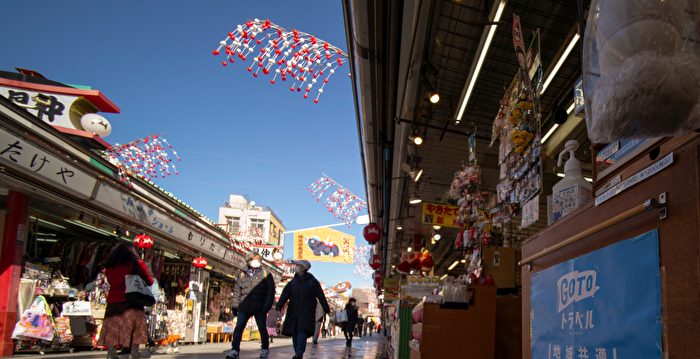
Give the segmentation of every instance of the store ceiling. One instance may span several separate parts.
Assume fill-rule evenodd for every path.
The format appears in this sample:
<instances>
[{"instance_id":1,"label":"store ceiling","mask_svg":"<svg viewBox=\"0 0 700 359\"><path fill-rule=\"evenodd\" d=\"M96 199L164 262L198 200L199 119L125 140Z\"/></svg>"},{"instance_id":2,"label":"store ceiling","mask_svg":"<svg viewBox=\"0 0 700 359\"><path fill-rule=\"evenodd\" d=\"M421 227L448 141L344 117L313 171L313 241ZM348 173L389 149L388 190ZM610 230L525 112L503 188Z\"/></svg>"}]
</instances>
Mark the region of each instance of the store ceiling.
<instances>
[{"instance_id":1,"label":"store ceiling","mask_svg":"<svg viewBox=\"0 0 700 359\"><path fill-rule=\"evenodd\" d=\"M533 31L539 28L541 36L541 56L545 77L577 28L578 14L576 1L514 0L508 1L461 123L456 126L455 118L467 77L476 56L493 1L475 0L436 0L431 3L428 27L430 31L424 44L422 75L425 81L420 81L411 117L401 124L425 133L425 142L421 146L409 148L408 153L417 156L424 173L418 189L423 201L446 202L451 181L455 172L459 170L467 155L467 133L476 128L478 161L482 168L482 190L494 192L499 179L498 160L498 143L489 148L492 124L499 109L499 102L519 69L512 41L512 20L514 14L519 14L526 43L530 40ZM566 109L573 101L573 86L580 76L581 48L580 39L540 100L543 117L542 131L546 132L553 124L552 112L559 107ZM392 188L392 195L403 197L400 208L392 210L393 224L402 223L404 230L390 237L389 253L396 253L410 244L417 233L428 239L433 228L420 223L420 208L408 204L408 199L414 189L411 179L404 179L398 188ZM449 250L453 243L444 239L434 252L445 253L438 261L438 272L444 272L458 255ZM579 128L573 134L582 145L577 157L582 160L590 160L590 146L584 129ZM522 237L532 234L546 224L546 205L542 204L540 212L541 221L522 233ZM552 161L544 163L548 175L545 180L545 192L556 180ZM439 103L433 104L426 100L432 86L441 96ZM454 238L453 231L443 234L443 238ZM394 162L408 162L407 158L394 158ZM395 138L395 141L408 141L408 138ZM585 9L590 1L584 1Z\"/></svg>"}]
</instances>

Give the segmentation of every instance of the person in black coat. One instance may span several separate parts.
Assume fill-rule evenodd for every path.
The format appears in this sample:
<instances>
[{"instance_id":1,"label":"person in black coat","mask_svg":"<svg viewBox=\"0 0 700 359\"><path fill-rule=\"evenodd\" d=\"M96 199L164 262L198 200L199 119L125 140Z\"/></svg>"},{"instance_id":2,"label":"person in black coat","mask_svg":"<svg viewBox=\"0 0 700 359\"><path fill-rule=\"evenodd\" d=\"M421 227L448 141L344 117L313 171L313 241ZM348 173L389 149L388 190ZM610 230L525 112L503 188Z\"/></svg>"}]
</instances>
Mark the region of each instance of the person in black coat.
<instances>
[{"instance_id":1,"label":"person in black coat","mask_svg":"<svg viewBox=\"0 0 700 359\"><path fill-rule=\"evenodd\" d=\"M239 359L240 344L245 327L250 318L254 317L260 333L261 341L261 347L260 358L267 358L269 354L269 336L266 330L266 320L267 314L273 305L275 293L275 285L272 274L261 268L262 262L259 254L252 252L247 255L248 269L245 273L241 273L234 287L232 308L233 314L238 316L232 339L232 349L226 357L226 359Z\"/></svg>"},{"instance_id":2,"label":"person in black coat","mask_svg":"<svg viewBox=\"0 0 700 359\"><path fill-rule=\"evenodd\" d=\"M357 303L355 298L350 298L348 302L345 307L345 310L347 314L347 321L343 324L342 328L344 335L346 339L346 347L351 347L354 333L356 328L358 324L359 316L356 302Z\"/></svg>"},{"instance_id":3,"label":"person in black coat","mask_svg":"<svg viewBox=\"0 0 700 359\"><path fill-rule=\"evenodd\" d=\"M296 265L296 273L294 277L284 288L276 307L276 309L281 311L284 305L289 301L285 319L282 330L283 335L292 337L295 354L294 359L302 359L305 351L307 339L313 335L315 327L316 309L317 299L323 309L324 313L329 313L330 309L320 284L316 278L308 272L311 266L309 262L305 260L295 260L291 262Z\"/></svg>"}]
</instances>

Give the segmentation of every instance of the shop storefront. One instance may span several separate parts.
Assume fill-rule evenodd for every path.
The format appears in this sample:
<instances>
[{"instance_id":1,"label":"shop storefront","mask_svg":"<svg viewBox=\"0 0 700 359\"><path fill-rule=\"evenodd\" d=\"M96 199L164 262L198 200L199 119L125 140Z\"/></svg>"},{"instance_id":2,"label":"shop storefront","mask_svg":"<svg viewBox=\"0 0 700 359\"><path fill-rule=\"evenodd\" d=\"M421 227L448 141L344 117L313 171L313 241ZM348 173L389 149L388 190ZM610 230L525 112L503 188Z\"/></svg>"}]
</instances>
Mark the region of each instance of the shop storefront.
<instances>
[{"instance_id":1,"label":"shop storefront","mask_svg":"<svg viewBox=\"0 0 700 359\"><path fill-rule=\"evenodd\" d=\"M473 358L633 358L699 357L700 351L694 339L699 331L700 282L698 275L698 236L700 127L697 84L681 86L699 67L697 6L688 2L653 2L643 5L630 1L557 2L505 1L464 3L459 1L391 2L368 8L365 1L344 1L359 137L371 222L364 234L377 256L375 278L384 322L389 334L390 358L468 357ZM675 30L665 33L678 47L661 48L647 36L670 24Z\"/></svg>"},{"instance_id":2,"label":"shop storefront","mask_svg":"<svg viewBox=\"0 0 700 359\"><path fill-rule=\"evenodd\" d=\"M14 352L40 352L63 351L94 347L104 314L108 285L99 271L99 265L114 246L125 241L133 242L137 235L146 234L151 240L150 245L140 250L160 288L157 305L148 310L151 338L161 342L172 340L195 343L206 341L206 328L212 312L209 307L209 297L218 305L217 316L221 316L221 308L234 277L245 267L242 253L231 246L228 236L202 215L152 183L134 177L126 184L114 165L96 153L107 145L101 138L84 131L66 116L60 126L46 122L46 114L33 115L20 103L24 96L4 97L6 92L23 93L34 102L37 93L60 100L64 110L79 118L81 109L90 108L94 111L119 112L99 91L1 78L0 83L4 95L0 97L0 227L3 233L0 284L8 289L0 300L3 326L0 330L0 355L10 355ZM192 262L196 256L209 260L205 268L196 268ZM229 281L216 280L216 291L212 291L211 278L214 273Z\"/></svg>"}]
</instances>

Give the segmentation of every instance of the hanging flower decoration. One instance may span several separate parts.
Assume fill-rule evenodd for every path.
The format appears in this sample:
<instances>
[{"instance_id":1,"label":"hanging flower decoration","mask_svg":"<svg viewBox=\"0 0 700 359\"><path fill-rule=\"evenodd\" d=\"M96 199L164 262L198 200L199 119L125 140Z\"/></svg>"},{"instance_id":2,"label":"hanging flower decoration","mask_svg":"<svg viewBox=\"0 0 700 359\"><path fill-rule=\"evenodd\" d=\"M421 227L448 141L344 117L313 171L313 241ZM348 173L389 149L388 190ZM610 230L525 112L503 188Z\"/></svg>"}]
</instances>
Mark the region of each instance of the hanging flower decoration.
<instances>
[{"instance_id":1,"label":"hanging flower decoration","mask_svg":"<svg viewBox=\"0 0 700 359\"><path fill-rule=\"evenodd\" d=\"M227 57L220 63L225 66L238 60L244 63L248 61L247 71L257 78L261 74L271 76L270 83L275 84L278 79L291 82L290 91L303 93L303 98L314 98L313 102L317 103L331 77L337 69L348 61L347 55L339 48L312 35L296 30L289 31L268 20L254 19L238 26L223 39L212 53L215 57L221 54Z\"/></svg>"},{"instance_id":2,"label":"hanging flower decoration","mask_svg":"<svg viewBox=\"0 0 700 359\"><path fill-rule=\"evenodd\" d=\"M208 260L206 258L199 256L201 257L195 257L192 262L193 266L199 269L205 268L208 264Z\"/></svg>"},{"instance_id":3,"label":"hanging flower decoration","mask_svg":"<svg viewBox=\"0 0 700 359\"><path fill-rule=\"evenodd\" d=\"M308 188L309 191L317 202L323 201L326 208L336 218L343 221L349 226L354 223L360 213L366 206L365 201L324 174L323 176L312 183Z\"/></svg>"},{"instance_id":4,"label":"hanging flower decoration","mask_svg":"<svg viewBox=\"0 0 700 359\"><path fill-rule=\"evenodd\" d=\"M373 270L370 266L369 263L372 251L372 247L368 246L357 246L355 249L355 255L353 261L354 266L353 273L360 277L364 281L360 284L367 284L372 276Z\"/></svg>"},{"instance_id":5,"label":"hanging flower decoration","mask_svg":"<svg viewBox=\"0 0 700 359\"><path fill-rule=\"evenodd\" d=\"M153 239L150 235L142 233L135 236L133 241L135 246L136 247L142 249L149 249L153 247L154 243Z\"/></svg>"},{"instance_id":6,"label":"hanging flower decoration","mask_svg":"<svg viewBox=\"0 0 700 359\"><path fill-rule=\"evenodd\" d=\"M121 181L129 183L129 175L150 179L160 177L164 178L173 174L178 175L179 173L174 163L182 160L166 139L157 134L154 134L143 138L138 139L122 145L116 144L102 152L103 156L117 167L119 172L118 174Z\"/></svg>"}]
</instances>

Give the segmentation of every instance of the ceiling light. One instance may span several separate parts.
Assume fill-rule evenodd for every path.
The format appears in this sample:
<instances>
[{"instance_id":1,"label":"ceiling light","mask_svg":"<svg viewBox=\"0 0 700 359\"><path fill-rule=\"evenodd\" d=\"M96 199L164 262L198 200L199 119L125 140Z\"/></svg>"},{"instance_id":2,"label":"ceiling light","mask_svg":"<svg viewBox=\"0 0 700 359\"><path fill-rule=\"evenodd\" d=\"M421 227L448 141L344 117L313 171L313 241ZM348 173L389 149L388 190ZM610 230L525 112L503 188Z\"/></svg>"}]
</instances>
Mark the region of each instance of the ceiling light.
<instances>
[{"instance_id":1,"label":"ceiling light","mask_svg":"<svg viewBox=\"0 0 700 359\"><path fill-rule=\"evenodd\" d=\"M411 196L409 200L409 203L413 205L421 203L422 201L418 195L417 192L414 192Z\"/></svg>"},{"instance_id":2,"label":"ceiling light","mask_svg":"<svg viewBox=\"0 0 700 359\"><path fill-rule=\"evenodd\" d=\"M411 252L412 251L412 247L408 246L410 247L407 247L407 252Z\"/></svg>"},{"instance_id":3,"label":"ceiling light","mask_svg":"<svg viewBox=\"0 0 700 359\"><path fill-rule=\"evenodd\" d=\"M439 280L444 280L447 276L447 274L445 274L439 278L441 279Z\"/></svg>"},{"instance_id":4,"label":"ceiling light","mask_svg":"<svg viewBox=\"0 0 700 359\"><path fill-rule=\"evenodd\" d=\"M566 176L565 175L564 173L557 173L557 176L562 178Z\"/></svg>"},{"instance_id":5,"label":"ceiling light","mask_svg":"<svg viewBox=\"0 0 700 359\"><path fill-rule=\"evenodd\" d=\"M414 182L418 182L423 173L423 169L418 169L411 172L413 172L411 175L411 176L414 181Z\"/></svg>"},{"instance_id":6,"label":"ceiling light","mask_svg":"<svg viewBox=\"0 0 700 359\"><path fill-rule=\"evenodd\" d=\"M553 133L559 126L559 124L554 124L544 136L540 142L542 144L546 143L545 142Z\"/></svg>"},{"instance_id":7,"label":"ceiling light","mask_svg":"<svg viewBox=\"0 0 700 359\"><path fill-rule=\"evenodd\" d=\"M58 224L41 219L38 218L33 216L30 216L30 220L31 219L40 223L54 227L60 229L66 229L66 227Z\"/></svg>"},{"instance_id":8,"label":"ceiling light","mask_svg":"<svg viewBox=\"0 0 700 359\"><path fill-rule=\"evenodd\" d=\"M453 269L459 264L459 260L456 260L448 269L448 271Z\"/></svg>"},{"instance_id":9,"label":"ceiling light","mask_svg":"<svg viewBox=\"0 0 700 359\"><path fill-rule=\"evenodd\" d=\"M394 269L396 268L396 265L392 265L391 268Z\"/></svg>"},{"instance_id":10,"label":"ceiling light","mask_svg":"<svg viewBox=\"0 0 700 359\"><path fill-rule=\"evenodd\" d=\"M489 48L494 36L497 26L498 25L490 25L484 45L480 50L475 68L469 81L465 95L460 105L458 114L456 118L456 123L459 124L462 118L480 71ZM500 19L506 4L506 0L501 0L499 4L492 22L497 23Z\"/></svg>"},{"instance_id":11,"label":"ceiling light","mask_svg":"<svg viewBox=\"0 0 700 359\"><path fill-rule=\"evenodd\" d=\"M578 33L576 33L564 51L559 59L557 60L556 64L547 78L544 83L540 92L540 96L544 93L555 76L566 59L570 53L573 49L577 41L579 40L580 36Z\"/></svg>"},{"instance_id":12,"label":"ceiling light","mask_svg":"<svg viewBox=\"0 0 700 359\"><path fill-rule=\"evenodd\" d=\"M439 225L433 225L433 229L436 230L440 230L441 228L441 226Z\"/></svg>"},{"instance_id":13,"label":"ceiling light","mask_svg":"<svg viewBox=\"0 0 700 359\"><path fill-rule=\"evenodd\" d=\"M463 259L459 261L462 263L466 263L466 259Z\"/></svg>"},{"instance_id":14,"label":"ceiling light","mask_svg":"<svg viewBox=\"0 0 700 359\"><path fill-rule=\"evenodd\" d=\"M431 244L434 245L436 244L436 241L434 237L432 238L431 239Z\"/></svg>"},{"instance_id":15,"label":"ceiling light","mask_svg":"<svg viewBox=\"0 0 700 359\"><path fill-rule=\"evenodd\" d=\"M570 106L568 107L566 111L567 115L571 113L574 110L575 106L575 102L572 102Z\"/></svg>"},{"instance_id":16,"label":"ceiling light","mask_svg":"<svg viewBox=\"0 0 700 359\"><path fill-rule=\"evenodd\" d=\"M420 146L423 142L423 138L420 135L416 134L417 135L413 135L409 136L409 140L411 140L416 146Z\"/></svg>"},{"instance_id":17,"label":"ceiling light","mask_svg":"<svg viewBox=\"0 0 700 359\"><path fill-rule=\"evenodd\" d=\"M102 229L98 228L80 221L74 220L66 220L66 221L78 226L92 231L106 236L111 237L115 235L115 233Z\"/></svg>"},{"instance_id":18,"label":"ceiling light","mask_svg":"<svg viewBox=\"0 0 700 359\"><path fill-rule=\"evenodd\" d=\"M58 241L58 239L52 238L37 238L36 241L39 242L54 243Z\"/></svg>"},{"instance_id":19,"label":"ceiling light","mask_svg":"<svg viewBox=\"0 0 700 359\"><path fill-rule=\"evenodd\" d=\"M399 226L397 226L396 230L399 231L403 230L403 228L400 224Z\"/></svg>"},{"instance_id":20,"label":"ceiling light","mask_svg":"<svg viewBox=\"0 0 700 359\"><path fill-rule=\"evenodd\" d=\"M413 275L414 273L413 269L412 271L411 269L410 274Z\"/></svg>"},{"instance_id":21,"label":"ceiling light","mask_svg":"<svg viewBox=\"0 0 700 359\"><path fill-rule=\"evenodd\" d=\"M436 233L433 237L433 238L435 241L439 241L441 239L441 235L438 233Z\"/></svg>"},{"instance_id":22,"label":"ceiling light","mask_svg":"<svg viewBox=\"0 0 700 359\"><path fill-rule=\"evenodd\" d=\"M440 95L437 93L432 93L429 98L429 101L434 104L438 103L440 99Z\"/></svg>"},{"instance_id":23,"label":"ceiling light","mask_svg":"<svg viewBox=\"0 0 700 359\"><path fill-rule=\"evenodd\" d=\"M180 257L178 255L167 252L164 251L163 253L164 257L172 259L180 259Z\"/></svg>"}]
</instances>

